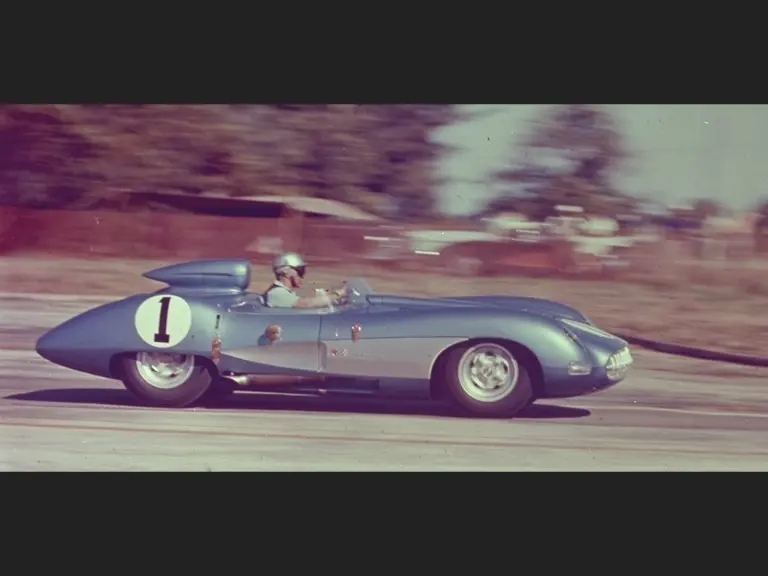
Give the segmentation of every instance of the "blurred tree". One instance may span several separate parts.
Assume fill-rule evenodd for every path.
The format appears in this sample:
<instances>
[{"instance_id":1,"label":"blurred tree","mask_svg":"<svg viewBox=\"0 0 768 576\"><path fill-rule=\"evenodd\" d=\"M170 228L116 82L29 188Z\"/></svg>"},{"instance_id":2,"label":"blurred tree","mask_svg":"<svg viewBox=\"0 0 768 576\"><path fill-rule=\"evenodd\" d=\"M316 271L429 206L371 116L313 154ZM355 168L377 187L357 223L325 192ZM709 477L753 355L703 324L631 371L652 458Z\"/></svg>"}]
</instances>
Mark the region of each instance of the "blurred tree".
<instances>
[{"instance_id":1,"label":"blurred tree","mask_svg":"<svg viewBox=\"0 0 768 576\"><path fill-rule=\"evenodd\" d=\"M503 202L534 219L541 220L553 214L557 205L563 204L580 206L590 214L614 216L634 209L635 201L615 189L611 177L627 156L622 136L612 115L600 107L584 105L558 105L546 110L534 123L534 129L524 143L524 158L517 165L494 174L494 179L502 185L502 197L493 202Z\"/></svg>"},{"instance_id":2,"label":"blurred tree","mask_svg":"<svg viewBox=\"0 0 768 576\"><path fill-rule=\"evenodd\" d=\"M722 206L716 201L708 199L699 199L692 203L692 208L691 210L693 219L700 223L704 222L708 218L720 216L723 212Z\"/></svg>"},{"instance_id":3,"label":"blurred tree","mask_svg":"<svg viewBox=\"0 0 768 576\"><path fill-rule=\"evenodd\" d=\"M442 148L429 140L431 130L458 118L453 105L320 105L101 105L1 106L0 114L0 201L29 206L62 206L85 207L95 204L119 207L129 191L180 192L191 194L214 193L229 195L311 195L345 201L377 213L387 213L404 218L427 216L434 207L432 161Z\"/></svg>"},{"instance_id":4,"label":"blurred tree","mask_svg":"<svg viewBox=\"0 0 768 576\"><path fill-rule=\"evenodd\" d=\"M89 161L98 153L92 143L68 128L66 121L62 119L56 106L38 105L2 105L0 109L0 203L33 206L62 207L77 201L86 193L86 187L100 176L89 169Z\"/></svg>"},{"instance_id":5,"label":"blurred tree","mask_svg":"<svg viewBox=\"0 0 768 576\"><path fill-rule=\"evenodd\" d=\"M753 237L753 244L755 252L764 253L768 252L768 200L764 200L759 203L755 209L757 216L754 222Z\"/></svg>"}]
</instances>

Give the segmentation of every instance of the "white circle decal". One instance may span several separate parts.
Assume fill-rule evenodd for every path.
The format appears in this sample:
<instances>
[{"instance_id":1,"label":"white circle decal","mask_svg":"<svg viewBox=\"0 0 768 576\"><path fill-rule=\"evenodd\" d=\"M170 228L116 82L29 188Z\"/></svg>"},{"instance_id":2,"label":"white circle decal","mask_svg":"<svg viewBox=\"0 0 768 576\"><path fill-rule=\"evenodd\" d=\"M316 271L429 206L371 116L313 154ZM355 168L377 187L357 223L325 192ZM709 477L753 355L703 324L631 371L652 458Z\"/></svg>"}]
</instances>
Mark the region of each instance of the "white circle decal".
<instances>
[{"instance_id":1,"label":"white circle decal","mask_svg":"<svg viewBox=\"0 0 768 576\"><path fill-rule=\"evenodd\" d=\"M138 308L135 315L135 328L143 341L152 346L159 348L169 348L177 345L188 335L192 324L192 315L190 306L182 297L171 295L156 295L145 300Z\"/></svg>"}]
</instances>

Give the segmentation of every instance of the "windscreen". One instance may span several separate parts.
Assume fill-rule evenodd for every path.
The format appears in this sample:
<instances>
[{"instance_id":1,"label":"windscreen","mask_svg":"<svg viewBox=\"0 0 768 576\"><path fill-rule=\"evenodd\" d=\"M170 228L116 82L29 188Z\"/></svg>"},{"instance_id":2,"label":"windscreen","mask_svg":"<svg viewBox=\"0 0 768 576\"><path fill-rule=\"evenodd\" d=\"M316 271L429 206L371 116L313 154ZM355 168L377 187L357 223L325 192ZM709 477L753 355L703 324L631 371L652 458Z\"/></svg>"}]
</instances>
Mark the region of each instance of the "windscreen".
<instances>
[{"instance_id":1,"label":"windscreen","mask_svg":"<svg viewBox=\"0 0 768 576\"><path fill-rule=\"evenodd\" d=\"M348 296L347 297L350 305L365 304L367 296L374 293L373 289L366 281L361 278L352 278L347 281Z\"/></svg>"}]
</instances>

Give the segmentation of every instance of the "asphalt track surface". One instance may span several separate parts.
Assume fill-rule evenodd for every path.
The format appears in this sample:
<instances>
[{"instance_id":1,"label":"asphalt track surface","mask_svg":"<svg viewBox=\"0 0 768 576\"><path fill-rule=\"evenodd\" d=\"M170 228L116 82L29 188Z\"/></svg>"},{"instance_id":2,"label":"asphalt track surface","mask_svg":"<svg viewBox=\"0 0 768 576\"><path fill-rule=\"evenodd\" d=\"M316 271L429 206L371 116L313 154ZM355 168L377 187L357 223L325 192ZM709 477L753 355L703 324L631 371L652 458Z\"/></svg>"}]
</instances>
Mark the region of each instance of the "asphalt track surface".
<instances>
[{"instance_id":1,"label":"asphalt track surface","mask_svg":"<svg viewBox=\"0 0 768 576\"><path fill-rule=\"evenodd\" d=\"M534 405L514 420L463 419L441 405L240 393L217 408L174 410L139 407L119 382L80 375L44 362L32 350L35 339L47 328L99 302L88 298L0 295L0 470L211 471L420 470L768 470L768 369L738 368L636 352L636 368L627 380L611 390L590 396Z\"/></svg>"}]
</instances>

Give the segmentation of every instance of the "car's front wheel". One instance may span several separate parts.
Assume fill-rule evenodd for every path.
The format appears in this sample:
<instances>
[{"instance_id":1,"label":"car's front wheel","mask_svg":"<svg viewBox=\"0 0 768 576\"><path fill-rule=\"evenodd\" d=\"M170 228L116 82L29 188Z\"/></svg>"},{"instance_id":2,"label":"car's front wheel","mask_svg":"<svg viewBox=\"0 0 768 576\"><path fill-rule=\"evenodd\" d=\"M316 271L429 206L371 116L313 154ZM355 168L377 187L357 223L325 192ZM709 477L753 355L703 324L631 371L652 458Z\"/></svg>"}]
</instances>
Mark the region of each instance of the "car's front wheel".
<instances>
[{"instance_id":1,"label":"car's front wheel","mask_svg":"<svg viewBox=\"0 0 768 576\"><path fill-rule=\"evenodd\" d=\"M126 356L121 359L122 380L126 388L140 400L153 406L172 407L183 407L194 403L208 391L214 380L213 369L202 359L189 355L161 352L141 352Z\"/></svg>"},{"instance_id":2,"label":"car's front wheel","mask_svg":"<svg viewBox=\"0 0 768 576\"><path fill-rule=\"evenodd\" d=\"M511 417L527 406L533 397L531 378L526 366L513 352L509 347L497 342L475 342L449 351L445 368L445 382L451 397L460 407L470 412L481 415Z\"/></svg>"}]
</instances>

